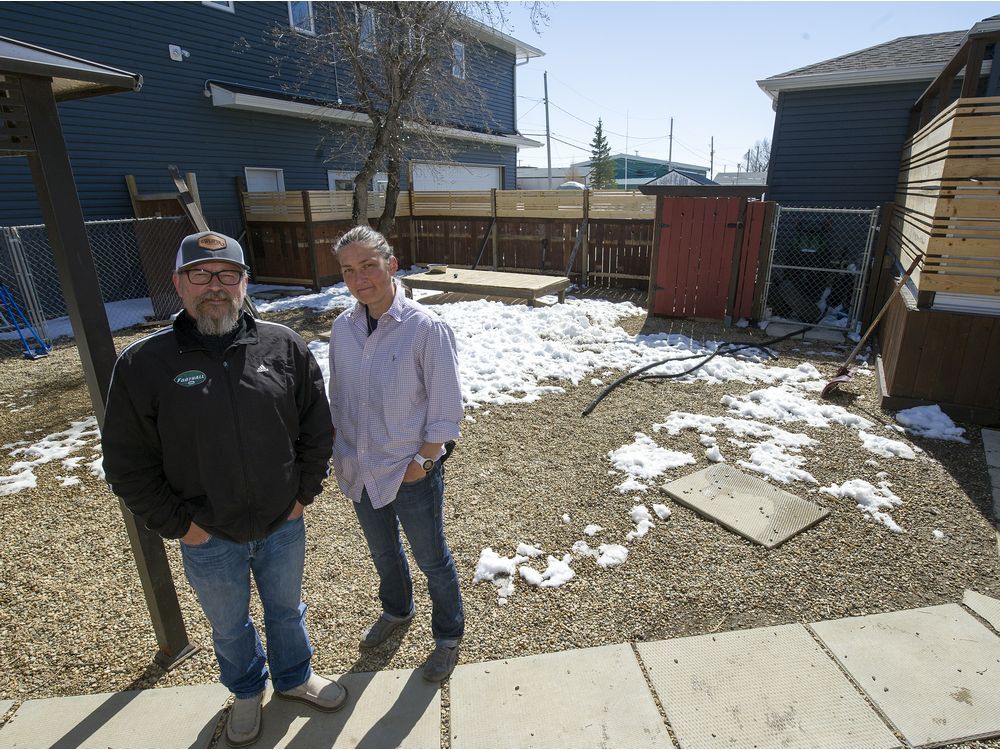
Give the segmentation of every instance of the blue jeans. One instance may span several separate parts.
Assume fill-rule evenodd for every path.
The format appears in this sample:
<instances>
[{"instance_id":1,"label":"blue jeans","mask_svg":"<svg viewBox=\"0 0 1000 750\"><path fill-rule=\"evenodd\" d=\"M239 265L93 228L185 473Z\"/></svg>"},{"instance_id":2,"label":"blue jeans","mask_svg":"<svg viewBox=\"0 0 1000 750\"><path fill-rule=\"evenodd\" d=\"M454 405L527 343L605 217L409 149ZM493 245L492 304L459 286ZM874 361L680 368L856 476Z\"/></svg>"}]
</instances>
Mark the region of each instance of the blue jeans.
<instances>
[{"instance_id":1,"label":"blue jeans","mask_svg":"<svg viewBox=\"0 0 1000 750\"><path fill-rule=\"evenodd\" d=\"M399 530L401 525L406 534L416 563L427 578L428 590L432 603L432 633L437 643L448 646L457 645L464 633L464 614L457 571L444 535L443 510L444 488L442 464L439 460L425 478L417 482L402 485L393 502L379 509L373 509L366 490L362 494L361 501L353 504L380 579L379 594L385 616L396 621L409 619L414 613L413 587L407 559L402 546Z\"/></svg>"},{"instance_id":2,"label":"blue jeans","mask_svg":"<svg viewBox=\"0 0 1000 750\"><path fill-rule=\"evenodd\" d=\"M181 545L184 570L212 627L213 645L220 668L220 681L238 698L251 698L264 690L269 673L276 691L287 691L305 682L311 675L310 661L313 652L305 627L305 605L301 600L305 550L305 531L303 517L283 523L263 540L240 544L214 536L202 545ZM263 607L268 650L266 655L249 610L251 571L254 577Z\"/></svg>"}]
</instances>

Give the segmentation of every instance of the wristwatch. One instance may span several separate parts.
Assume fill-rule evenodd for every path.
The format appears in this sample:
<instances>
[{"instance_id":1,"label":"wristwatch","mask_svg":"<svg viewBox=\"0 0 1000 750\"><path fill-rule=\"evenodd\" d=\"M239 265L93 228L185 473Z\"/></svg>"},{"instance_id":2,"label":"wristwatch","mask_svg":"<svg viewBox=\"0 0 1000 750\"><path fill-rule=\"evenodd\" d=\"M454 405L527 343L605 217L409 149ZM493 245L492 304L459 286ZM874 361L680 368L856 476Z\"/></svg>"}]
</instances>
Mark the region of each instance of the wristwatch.
<instances>
[{"instance_id":1,"label":"wristwatch","mask_svg":"<svg viewBox=\"0 0 1000 750\"><path fill-rule=\"evenodd\" d=\"M413 461L417 462L425 472L430 472L433 468L435 463L433 459L427 458L423 456L418 453L413 457Z\"/></svg>"}]
</instances>

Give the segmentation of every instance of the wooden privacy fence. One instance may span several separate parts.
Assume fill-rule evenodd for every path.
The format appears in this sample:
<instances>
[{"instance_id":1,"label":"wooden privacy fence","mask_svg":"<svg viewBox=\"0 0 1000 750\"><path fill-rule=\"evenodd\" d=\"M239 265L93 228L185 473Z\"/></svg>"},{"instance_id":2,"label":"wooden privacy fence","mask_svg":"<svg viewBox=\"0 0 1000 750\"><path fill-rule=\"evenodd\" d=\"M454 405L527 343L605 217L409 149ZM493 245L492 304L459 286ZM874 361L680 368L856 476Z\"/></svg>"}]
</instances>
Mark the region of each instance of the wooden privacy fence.
<instances>
[{"instance_id":1,"label":"wooden privacy fence","mask_svg":"<svg viewBox=\"0 0 1000 750\"><path fill-rule=\"evenodd\" d=\"M657 238L653 259L653 282L649 289L648 306L651 313L664 316L720 320L756 319L761 317L763 277L766 266L775 211L774 202L749 201L746 196L702 197L659 195Z\"/></svg>"},{"instance_id":2,"label":"wooden privacy fence","mask_svg":"<svg viewBox=\"0 0 1000 750\"><path fill-rule=\"evenodd\" d=\"M570 276L584 285L647 287L653 240L654 198L636 192L548 191L492 191L401 193L397 204L395 229L390 239L402 264L446 263L458 267L488 267L503 271L553 273ZM340 280L339 269L330 249L338 236L351 227L352 195L348 192L304 191L279 193L242 193L242 208L249 235L256 279L263 282L308 284L315 288ZM384 195L369 194L369 220L382 213Z\"/></svg>"},{"instance_id":3,"label":"wooden privacy fence","mask_svg":"<svg viewBox=\"0 0 1000 750\"><path fill-rule=\"evenodd\" d=\"M956 100L922 128L905 144L889 240L889 250L905 268L916 254L923 253L925 258L913 277L919 291L918 303L922 306L932 303L934 292L1000 296L1000 98L967 98Z\"/></svg>"}]
</instances>

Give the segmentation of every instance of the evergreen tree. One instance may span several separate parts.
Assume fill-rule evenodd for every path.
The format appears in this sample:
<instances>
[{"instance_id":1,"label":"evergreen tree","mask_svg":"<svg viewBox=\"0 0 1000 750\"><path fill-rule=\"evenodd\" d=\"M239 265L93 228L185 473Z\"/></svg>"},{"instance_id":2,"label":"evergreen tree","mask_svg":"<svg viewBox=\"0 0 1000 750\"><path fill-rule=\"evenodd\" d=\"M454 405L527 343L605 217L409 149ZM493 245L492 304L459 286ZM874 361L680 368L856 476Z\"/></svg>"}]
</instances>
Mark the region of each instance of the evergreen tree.
<instances>
[{"instance_id":1,"label":"evergreen tree","mask_svg":"<svg viewBox=\"0 0 1000 750\"><path fill-rule=\"evenodd\" d=\"M589 186L593 189L602 189L615 188L616 163L611 159L611 151L607 140L603 133L603 126L602 121L599 117L595 131L595 135L591 145L591 170L589 178Z\"/></svg>"}]
</instances>

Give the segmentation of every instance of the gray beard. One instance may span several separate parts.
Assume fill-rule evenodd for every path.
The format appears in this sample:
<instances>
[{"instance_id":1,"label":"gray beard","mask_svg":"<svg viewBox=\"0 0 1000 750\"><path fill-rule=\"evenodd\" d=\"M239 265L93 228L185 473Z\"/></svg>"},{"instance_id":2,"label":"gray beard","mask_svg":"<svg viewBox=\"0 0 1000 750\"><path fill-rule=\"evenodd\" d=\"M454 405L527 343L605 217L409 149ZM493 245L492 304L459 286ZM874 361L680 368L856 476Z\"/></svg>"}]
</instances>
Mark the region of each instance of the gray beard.
<instances>
[{"instance_id":1,"label":"gray beard","mask_svg":"<svg viewBox=\"0 0 1000 750\"><path fill-rule=\"evenodd\" d=\"M206 315L200 315L196 320L196 327L199 333L206 336L221 336L230 332L235 329L238 323L239 313L238 309L234 310L230 308L223 316L214 318Z\"/></svg>"}]
</instances>

